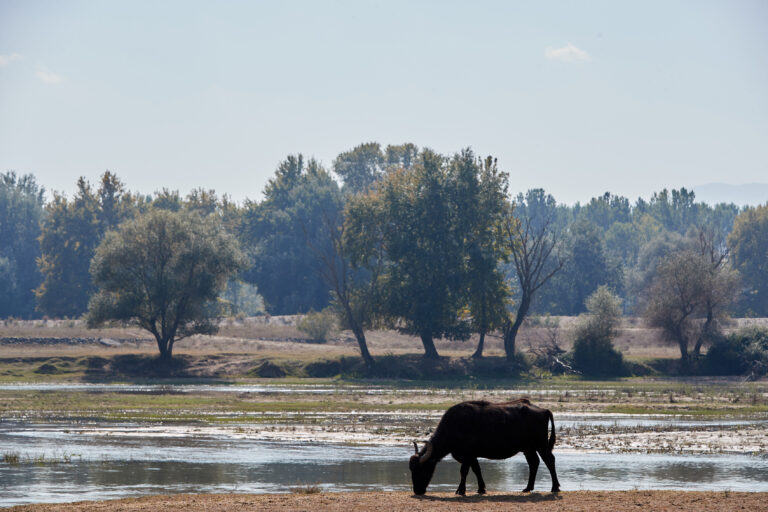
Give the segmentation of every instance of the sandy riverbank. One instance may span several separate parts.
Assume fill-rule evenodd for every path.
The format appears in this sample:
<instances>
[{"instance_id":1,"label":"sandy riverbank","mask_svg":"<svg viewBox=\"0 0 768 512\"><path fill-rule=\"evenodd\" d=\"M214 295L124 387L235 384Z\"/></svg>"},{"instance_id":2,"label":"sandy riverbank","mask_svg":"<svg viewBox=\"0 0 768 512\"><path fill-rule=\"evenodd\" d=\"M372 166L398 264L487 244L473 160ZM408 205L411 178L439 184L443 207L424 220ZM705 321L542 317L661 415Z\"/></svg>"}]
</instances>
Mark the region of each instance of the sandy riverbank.
<instances>
[{"instance_id":1,"label":"sandy riverbank","mask_svg":"<svg viewBox=\"0 0 768 512\"><path fill-rule=\"evenodd\" d=\"M55 505L45 504L14 507L8 510L15 512L77 512L81 511L128 512L161 510L210 511L313 511L346 512L353 510L357 512L385 510L390 511L429 511L433 510L484 511L509 510L511 506L516 510L525 512L610 511L650 510L655 511L712 511L721 510L764 511L768 502L768 493L650 491L649 491L575 491L556 494L545 493L523 494L517 493L505 494L495 493L462 497L446 493L429 493L422 498L403 492L359 493L273 494L218 494L161 496Z\"/></svg>"}]
</instances>

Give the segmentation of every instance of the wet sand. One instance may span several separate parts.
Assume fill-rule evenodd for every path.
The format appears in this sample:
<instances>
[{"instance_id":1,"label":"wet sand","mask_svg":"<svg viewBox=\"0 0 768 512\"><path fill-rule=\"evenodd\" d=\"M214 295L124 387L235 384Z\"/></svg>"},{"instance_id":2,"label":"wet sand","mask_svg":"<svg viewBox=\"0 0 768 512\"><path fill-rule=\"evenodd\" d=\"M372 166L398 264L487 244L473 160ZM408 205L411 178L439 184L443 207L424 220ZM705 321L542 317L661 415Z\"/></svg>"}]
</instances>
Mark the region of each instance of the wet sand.
<instances>
[{"instance_id":1,"label":"wet sand","mask_svg":"<svg viewBox=\"0 0 768 512\"><path fill-rule=\"evenodd\" d=\"M555 494L545 493L522 494L517 493L458 496L446 493L430 493L420 498L404 492L367 493L263 494L221 494L158 496L130 499L50 505L46 504L21 506L7 509L14 512L73 512L77 511L126 512L163 510L208 511L324 511L337 512L386 510L391 511L420 511L443 510L474 511L517 510L525 512L590 511L633 511L642 510L665 511L716 511L720 510L765 511L768 506L768 493L649 491L626 491L606 492L574 491Z\"/></svg>"}]
</instances>

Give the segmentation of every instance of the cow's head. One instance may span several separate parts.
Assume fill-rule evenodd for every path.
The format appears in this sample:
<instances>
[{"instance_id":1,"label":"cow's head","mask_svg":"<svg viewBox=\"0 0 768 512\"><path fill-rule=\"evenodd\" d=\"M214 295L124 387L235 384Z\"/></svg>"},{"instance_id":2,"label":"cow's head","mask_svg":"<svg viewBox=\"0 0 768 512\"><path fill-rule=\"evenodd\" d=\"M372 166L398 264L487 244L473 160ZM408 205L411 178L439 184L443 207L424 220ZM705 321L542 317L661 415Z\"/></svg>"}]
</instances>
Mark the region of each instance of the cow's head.
<instances>
[{"instance_id":1,"label":"cow's head","mask_svg":"<svg viewBox=\"0 0 768 512\"><path fill-rule=\"evenodd\" d=\"M409 467L412 477L413 490L414 494L419 495L425 494L428 485L433 475L436 465L438 461L436 457L432 457L433 448L431 442L427 441L421 451L414 440L415 454L411 456L409 463Z\"/></svg>"}]
</instances>

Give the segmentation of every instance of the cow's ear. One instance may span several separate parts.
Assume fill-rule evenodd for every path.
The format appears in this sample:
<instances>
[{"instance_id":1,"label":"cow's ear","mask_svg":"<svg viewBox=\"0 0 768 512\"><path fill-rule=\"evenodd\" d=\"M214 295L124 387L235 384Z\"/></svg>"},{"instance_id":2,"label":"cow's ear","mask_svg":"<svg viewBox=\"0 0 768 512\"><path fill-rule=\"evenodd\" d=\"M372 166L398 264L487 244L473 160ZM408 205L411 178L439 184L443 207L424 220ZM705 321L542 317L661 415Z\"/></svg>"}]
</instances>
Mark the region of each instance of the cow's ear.
<instances>
[{"instance_id":1,"label":"cow's ear","mask_svg":"<svg viewBox=\"0 0 768 512\"><path fill-rule=\"evenodd\" d=\"M413 441L414 448L415 450L415 454L418 454L419 452L418 446L416 441Z\"/></svg>"}]
</instances>

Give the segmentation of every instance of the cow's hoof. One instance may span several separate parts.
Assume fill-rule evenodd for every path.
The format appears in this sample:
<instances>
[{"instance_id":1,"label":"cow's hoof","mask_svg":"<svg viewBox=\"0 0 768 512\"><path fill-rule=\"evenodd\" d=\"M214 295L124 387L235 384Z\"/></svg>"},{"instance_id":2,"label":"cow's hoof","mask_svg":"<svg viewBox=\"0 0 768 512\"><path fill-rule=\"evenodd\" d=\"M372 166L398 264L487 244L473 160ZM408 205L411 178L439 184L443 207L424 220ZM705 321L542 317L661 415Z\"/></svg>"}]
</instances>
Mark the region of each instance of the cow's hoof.
<instances>
[{"instance_id":1,"label":"cow's hoof","mask_svg":"<svg viewBox=\"0 0 768 512\"><path fill-rule=\"evenodd\" d=\"M521 491L524 493L529 493L534 489L527 487Z\"/></svg>"},{"instance_id":2,"label":"cow's hoof","mask_svg":"<svg viewBox=\"0 0 768 512\"><path fill-rule=\"evenodd\" d=\"M552 493L556 493L560 492L560 488L558 487L553 487L551 490Z\"/></svg>"},{"instance_id":3,"label":"cow's hoof","mask_svg":"<svg viewBox=\"0 0 768 512\"><path fill-rule=\"evenodd\" d=\"M486 494L486 489L484 488L480 489L478 489L477 493L480 494Z\"/></svg>"},{"instance_id":4,"label":"cow's hoof","mask_svg":"<svg viewBox=\"0 0 768 512\"><path fill-rule=\"evenodd\" d=\"M456 495L465 496L465 490L459 489L457 489L455 493Z\"/></svg>"}]
</instances>

